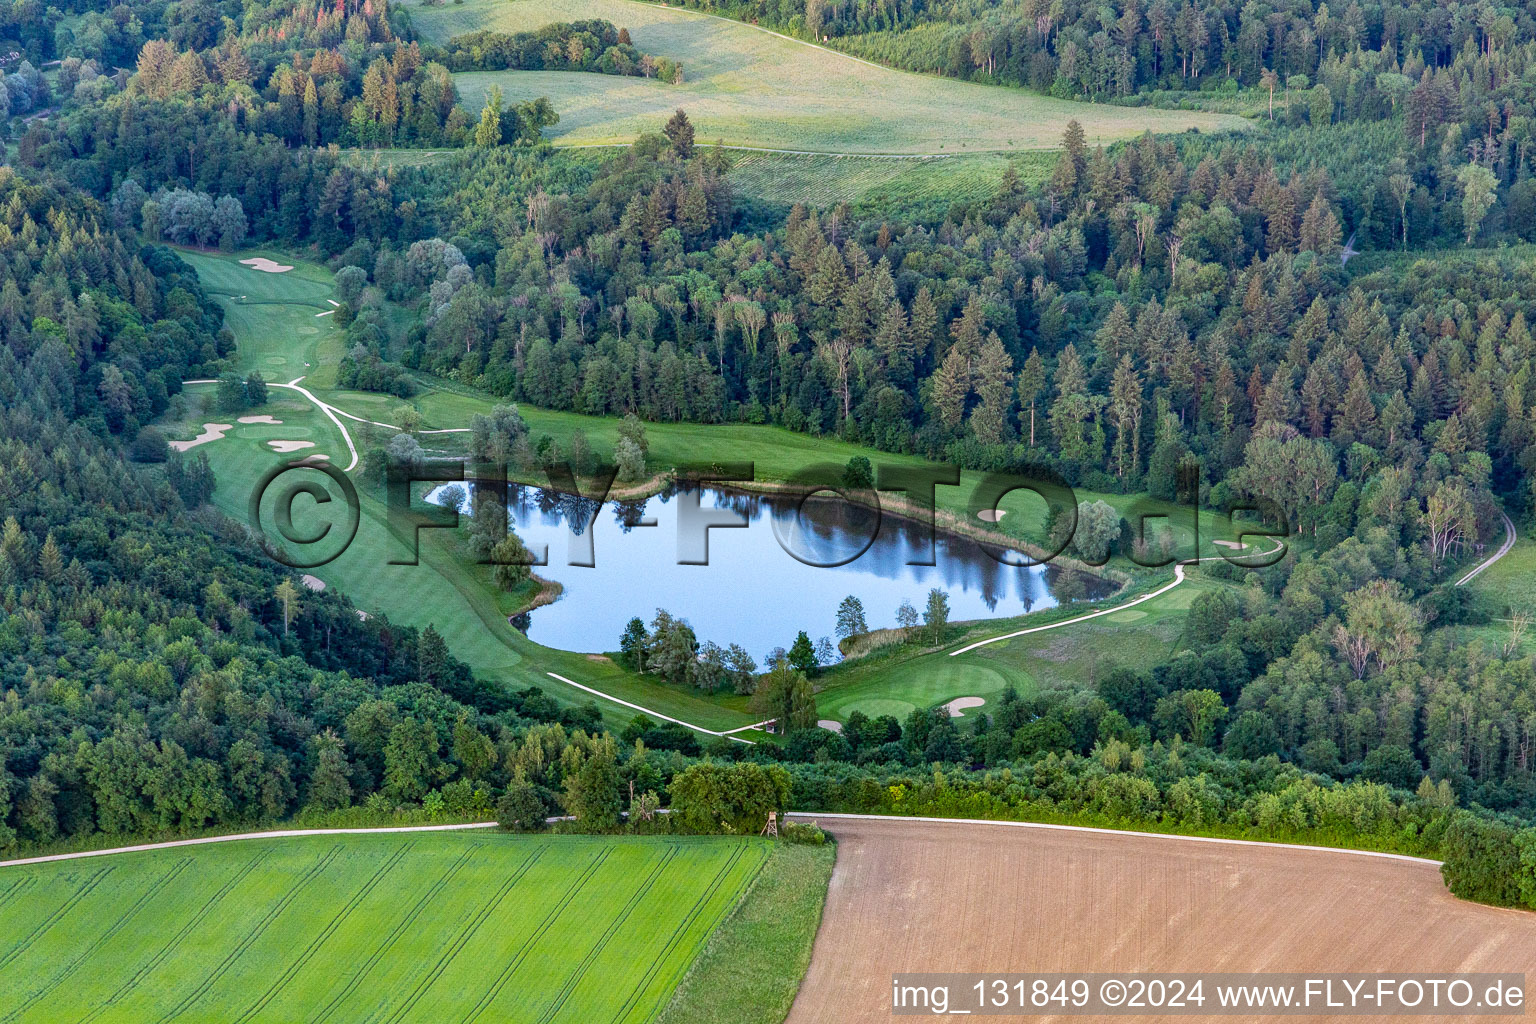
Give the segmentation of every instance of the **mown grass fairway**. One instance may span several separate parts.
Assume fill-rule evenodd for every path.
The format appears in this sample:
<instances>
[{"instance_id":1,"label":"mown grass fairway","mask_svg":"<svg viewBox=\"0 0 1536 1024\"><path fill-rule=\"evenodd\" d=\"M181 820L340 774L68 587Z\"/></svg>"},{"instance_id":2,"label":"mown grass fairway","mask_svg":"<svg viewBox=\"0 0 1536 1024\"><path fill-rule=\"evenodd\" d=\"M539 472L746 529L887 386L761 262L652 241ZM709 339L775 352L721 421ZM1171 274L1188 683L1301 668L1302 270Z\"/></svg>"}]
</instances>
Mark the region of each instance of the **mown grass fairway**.
<instances>
[{"instance_id":1,"label":"mown grass fairway","mask_svg":"<svg viewBox=\"0 0 1536 1024\"><path fill-rule=\"evenodd\" d=\"M835 669L817 680L819 715L842 721L855 709L869 716L891 715L902 721L915 708L945 703L960 697L981 697L989 705L1010 684L1022 694L1050 688L1091 688L1114 667L1148 670L1177 651L1189 605L1202 590L1229 585L1203 578L1193 569L1185 582L1163 594L1122 611L992 644L952 658L947 652L957 645L929 653L908 647L882 648L866 659ZM967 636L972 640L1030 627L1040 620L1028 616L988 622L986 628ZM1068 617L1094 610L1091 604L1051 613Z\"/></svg>"},{"instance_id":2,"label":"mown grass fairway","mask_svg":"<svg viewBox=\"0 0 1536 1024\"><path fill-rule=\"evenodd\" d=\"M181 250L182 257L195 269L206 291L221 298L225 311L225 323L240 338L238 358L243 368L260 371L268 381L287 382L302 376L319 386L334 385L336 367L343 355L343 334L335 325L332 275L322 266L290 260L285 255L264 250L244 251L233 256ZM238 261L262 256L294 269L281 273L266 273Z\"/></svg>"},{"instance_id":3,"label":"mown grass fairway","mask_svg":"<svg viewBox=\"0 0 1536 1024\"><path fill-rule=\"evenodd\" d=\"M463 4L409 7L417 31L434 42L481 29L511 32L534 30L550 23L599 18L628 29L641 51L682 61L686 79L680 86L647 79L574 72L474 72L455 76L465 105L478 111L491 84L500 84L509 103L548 95L562 118L549 135L559 145L626 144L643 131L655 131L676 108L684 108L695 123L701 143L719 139L730 145L838 153L947 153L1055 147L1068 120L1079 119L1091 143L1132 137L1144 131L1220 130L1242 127L1243 120L1225 115L1077 103L1024 92L896 71L727 19L624 0L469 0Z\"/></svg>"},{"instance_id":4,"label":"mown grass fairway","mask_svg":"<svg viewBox=\"0 0 1536 1024\"><path fill-rule=\"evenodd\" d=\"M0 1021L15 1022L309 1021L314 1022L636 1022L654 1019L712 932L777 850L767 841L701 838L516 837L492 834L433 833L287 838L130 854L0 870Z\"/></svg>"}]
</instances>

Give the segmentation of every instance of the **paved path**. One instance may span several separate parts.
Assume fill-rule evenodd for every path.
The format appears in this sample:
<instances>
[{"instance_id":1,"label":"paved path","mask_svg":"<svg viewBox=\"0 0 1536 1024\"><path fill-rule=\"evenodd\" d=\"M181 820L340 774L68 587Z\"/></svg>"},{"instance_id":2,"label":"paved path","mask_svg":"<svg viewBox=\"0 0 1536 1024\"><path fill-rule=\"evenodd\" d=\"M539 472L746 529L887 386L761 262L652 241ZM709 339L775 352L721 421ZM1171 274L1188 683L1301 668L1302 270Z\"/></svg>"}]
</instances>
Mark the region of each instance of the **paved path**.
<instances>
[{"instance_id":1,"label":"paved path","mask_svg":"<svg viewBox=\"0 0 1536 1024\"><path fill-rule=\"evenodd\" d=\"M498 822L478 822L480 823L360 828L296 829L222 835L51 855L0 861L0 868L89 858L109 855L249 840L311 836L471 830L497 827Z\"/></svg>"},{"instance_id":2,"label":"paved path","mask_svg":"<svg viewBox=\"0 0 1536 1024\"><path fill-rule=\"evenodd\" d=\"M584 685L552 672L545 672L548 676L558 681L609 701L640 712L648 716L681 725L691 730L719 737L727 737L734 741L755 746L754 742L732 734L768 725L767 720L725 731L719 731L708 729L619 698L600 690Z\"/></svg>"},{"instance_id":3,"label":"paved path","mask_svg":"<svg viewBox=\"0 0 1536 1024\"><path fill-rule=\"evenodd\" d=\"M343 411L322 401L306 388L299 386L304 377L300 376L287 384L268 382L268 387L295 391L310 401L331 420L340 432L349 450L351 460L342 472L351 472L356 466L359 460L359 455L348 430L338 417L338 413L363 422L370 422ZM206 384L216 384L220 382L216 379L197 379L184 381L183 385Z\"/></svg>"},{"instance_id":4,"label":"paved path","mask_svg":"<svg viewBox=\"0 0 1536 1024\"><path fill-rule=\"evenodd\" d=\"M1507 554L1511 549L1517 539L1515 526L1509 516L1501 511L1506 533L1506 537L1501 547L1491 556L1473 568L1457 581L1455 585L1459 587L1465 585Z\"/></svg>"},{"instance_id":5,"label":"paved path","mask_svg":"<svg viewBox=\"0 0 1536 1024\"><path fill-rule=\"evenodd\" d=\"M974 642L950 653L949 656L953 657L990 644L1033 633L1059 628L1127 609L1156 597L1173 589L1185 581L1184 567L1190 562L1175 563L1175 577L1173 581L1153 591L1125 603L1064 620L1020 630ZM1192 560L1194 565L1204 561L1227 560L1231 556L1215 555ZM1277 541L1277 547L1266 552L1253 552L1265 556L1276 554L1283 546L1283 541Z\"/></svg>"},{"instance_id":6,"label":"paved path","mask_svg":"<svg viewBox=\"0 0 1536 1024\"><path fill-rule=\"evenodd\" d=\"M1126 609L1156 597L1178 586L1185 580L1183 563L1175 565L1175 577L1173 581L1155 590L1123 604L1103 609L1076 617L1047 624L1024 629L974 642L950 653L951 658L987 645L1029 634L1063 627Z\"/></svg>"}]
</instances>

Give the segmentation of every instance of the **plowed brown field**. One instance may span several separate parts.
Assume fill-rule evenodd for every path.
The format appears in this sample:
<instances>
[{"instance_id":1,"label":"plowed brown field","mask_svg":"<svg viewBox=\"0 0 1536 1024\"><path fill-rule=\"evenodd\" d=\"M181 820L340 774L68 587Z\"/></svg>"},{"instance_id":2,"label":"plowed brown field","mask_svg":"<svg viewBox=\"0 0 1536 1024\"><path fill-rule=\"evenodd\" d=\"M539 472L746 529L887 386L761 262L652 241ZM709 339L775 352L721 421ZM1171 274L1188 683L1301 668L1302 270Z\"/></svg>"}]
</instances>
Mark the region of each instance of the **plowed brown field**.
<instances>
[{"instance_id":1,"label":"plowed brown field","mask_svg":"<svg viewBox=\"0 0 1536 1024\"><path fill-rule=\"evenodd\" d=\"M911 820L822 819L839 841L836 866L809 968L788 1024L858 1024L890 1021L891 975L897 972L1528 972L1536 976L1536 913L1487 907L1459 900L1446 891L1434 863L1308 849L1182 841L1174 838Z\"/></svg>"}]
</instances>

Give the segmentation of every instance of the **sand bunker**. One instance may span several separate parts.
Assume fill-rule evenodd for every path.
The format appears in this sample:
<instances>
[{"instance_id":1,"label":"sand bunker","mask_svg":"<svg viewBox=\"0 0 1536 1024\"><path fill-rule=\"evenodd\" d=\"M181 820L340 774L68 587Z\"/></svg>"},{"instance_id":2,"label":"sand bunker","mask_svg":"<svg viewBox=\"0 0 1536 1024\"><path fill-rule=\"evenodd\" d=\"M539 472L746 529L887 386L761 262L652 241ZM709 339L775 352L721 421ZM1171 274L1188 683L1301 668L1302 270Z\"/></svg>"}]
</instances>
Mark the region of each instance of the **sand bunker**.
<instances>
[{"instance_id":1,"label":"sand bunker","mask_svg":"<svg viewBox=\"0 0 1536 1024\"><path fill-rule=\"evenodd\" d=\"M284 273L295 269L290 265L282 265L264 257L256 257L239 261L241 264L266 273Z\"/></svg>"},{"instance_id":2,"label":"sand bunker","mask_svg":"<svg viewBox=\"0 0 1536 1024\"><path fill-rule=\"evenodd\" d=\"M193 439L185 441L170 441L169 446L179 452L184 452L199 445L220 439L224 436L226 431L233 429L233 424L205 423L203 427L203 432Z\"/></svg>"},{"instance_id":3,"label":"sand bunker","mask_svg":"<svg viewBox=\"0 0 1536 1024\"><path fill-rule=\"evenodd\" d=\"M307 574L301 575L301 581L310 591L319 592L326 590L326 583L313 575Z\"/></svg>"},{"instance_id":4,"label":"sand bunker","mask_svg":"<svg viewBox=\"0 0 1536 1024\"><path fill-rule=\"evenodd\" d=\"M290 465L300 466L313 465L330 460L327 454L312 454L300 460L290 463Z\"/></svg>"},{"instance_id":5,"label":"sand bunker","mask_svg":"<svg viewBox=\"0 0 1536 1024\"><path fill-rule=\"evenodd\" d=\"M237 421L241 424L258 424L281 425L281 421L269 415L257 415L253 416L240 417Z\"/></svg>"},{"instance_id":6,"label":"sand bunker","mask_svg":"<svg viewBox=\"0 0 1536 1024\"><path fill-rule=\"evenodd\" d=\"M971 696L958 698L944 705L950 717L960 717L965 710L982 707L985 703L983 698Z\"/></svg>"},{"instance_id":7,"label":"sand bunker","mask_svg":"<svg viewBox=\"0 0 1536 1024\"><path fill-rule=\"evenodd\" d=\"M834 720L819 720L817 724L821 728L836 733L841 733L843 729L842 723Z\"/></svg>"},{"instance_id":8,"label":"sand bunker","mask_svg":"<svg viewBox=\"0 0 1536 1024\"><path fill-rule=\"evenodd\" d=\"M279 453L289 453L315 447L315 442L294 440L270 440L266 443Z\"/></svg>"},{"instance_id":9,"label":"sand bunker","mask_svg":"<svg viewBox=\"0 0 1536 1024\"><path fill-rule=\"evenodd\" d=\"M315 318L329 316L335 313L337 311L335 309L331 309L315 314Z\"/></svg>"},{"instance_id":10,"label":"sand bunker","mask_svg":"<svg viewBox=\"0 0 1536 1024\"><path fill-rule=\"evenodd\" d=\"M1006 514L1006 510L996 509L986 509L978 512L977 516L984 521L996 523Z\"/></svg>"}]
</instances>

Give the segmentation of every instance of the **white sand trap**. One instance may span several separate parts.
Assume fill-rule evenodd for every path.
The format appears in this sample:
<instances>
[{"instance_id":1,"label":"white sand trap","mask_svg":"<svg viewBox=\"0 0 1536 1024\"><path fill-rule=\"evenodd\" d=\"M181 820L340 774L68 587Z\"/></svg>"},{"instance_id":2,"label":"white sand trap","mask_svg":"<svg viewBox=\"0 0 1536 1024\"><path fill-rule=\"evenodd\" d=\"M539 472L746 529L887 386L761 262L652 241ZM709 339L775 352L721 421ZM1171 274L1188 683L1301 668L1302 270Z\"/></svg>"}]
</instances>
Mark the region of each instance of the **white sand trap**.
<instances>
[{"instance_id":1,"label":"white sand trap","mask_svg":"<svg viewBox=\"0 0 1536 1024\"><path fill-rule=\"evenodd\" d=\"M957 698L944 705L950 717L960 717L965 710L982 707L985 703L983 698L973 696Z\"/></svg>"},{"instance_id":2,"label":"white sand trap","mask_svg":"<svg viewBox=\"0 0 1536 1024\"><path fill-rule=\"evenodd\" d=\"M1241 550L1246 549L1248 545L1240 542L1227 540L1215 540L1212 542L1216 545L1235 550Z\"/></svg>"},{"instance_id":3,"label":"white sand trap","mask_svg":"<svg viewBox=\"0 0 1536 1024\"><path fill-rule=\"evenodd\" d=\"M287 440L270 440L266 443L279 453L290 453L315 447L315 442L309 441Z\"/></svg>"},{"instance_id":4,"label":"white sand trap","mask_svg":"<svg viewBox=\"0 0 1536 1024\"><path fill-rule=\"evenodd\" d=\"M988 522L998 522L1006 514L1006 510L996 509L986 509L978 512L978 518Z\"/></svg>"},{"instance_id":5,"label":"white sand trap","mask_svg":"<svg viewBox=\"0 0 1536 1024\"><path fill-rule=\"evenodd\" d=\"M335 309L331 309L315 314L316 318L323 317L333 315L336 311Z\"/></svg>"},{"instance_id":6,"label":"white sand trap","mask_svg":"<svg viewBox=\"0 0 1536 1024\"><path fill-rule=\"evenodd\" d=\"M817 725L821 728L831 732L840 734L843 729L842 723L834 720L819 720Z\"/></svg>"},{"instance_id":7,"label":"white sand trap","mask_svg":"<svg viewBox=\"0 0 1536 1024\"><path fill-rule=\"evenodd\" d=\"M360 609L356 609L356 614L361 621L368 621L370 617L367 613Z\"/></svg>"},{"instance_id":8,"label":"white sand trap","mask_svg":"<svg viewBox=\"0 0 1536 1024\"><path fill-rule=\"evenodd\" d=\"M284 273L295 269L290 265L282 265L264 257L256 257L239 261L243 265L249 266L259 271L269 273Z\"/></svg>"},{"instance_id":9,"label":"white sand trap","mask_svg":"<svg viewBox=\"0 0 1536 1024\"><path fill-rule=\"evenodd\" d=\"M341 304L337 301L333 299L326 299L333 307L339 307Z\"/></svg>"},{"instance_id":10,"label":"white sand trap","mask_svg":"<svg viewBox=\"0 0 1536 1024\"><path fill-rule=\"evenodd\" d=\"M313 575L307 574L301 575L301 581L305 587L314 592L323 592L326 588L326 583Z\"/></svg>"},{"instance_id":11,"label":"white sand trap","mask_svg":"<svg viewBox=\"0 0 1536 1024\"><path fill-rule=\"evenodd\" d=\"M203 432L193 439L185 441L170 441L169 446L179 452L184 452L202 444L221 439L227 431L233 429L233 424L205 423L203 427Z\"/></svg>"},{"instance_id":12,"label":"white sand trap","mask_svg":"<svg viewBox=\"0 0 1536 1024\"><path fill-rule=\"evenodd\" d=\"M281 425L282 421L266 414L242 417L237 420L241 424L256 424Z\"/></svg>"},{"instance_id":13,"label":"white sand trap","mask_svg":"<svg viewBox=\"0 0 1536 1024\"><path fill-rule=\"evenodd\" d=\"M325 454L313 454L290 464L301 466L318 464L329 460L329 456Z\"/></svg>"}]
</instances>

